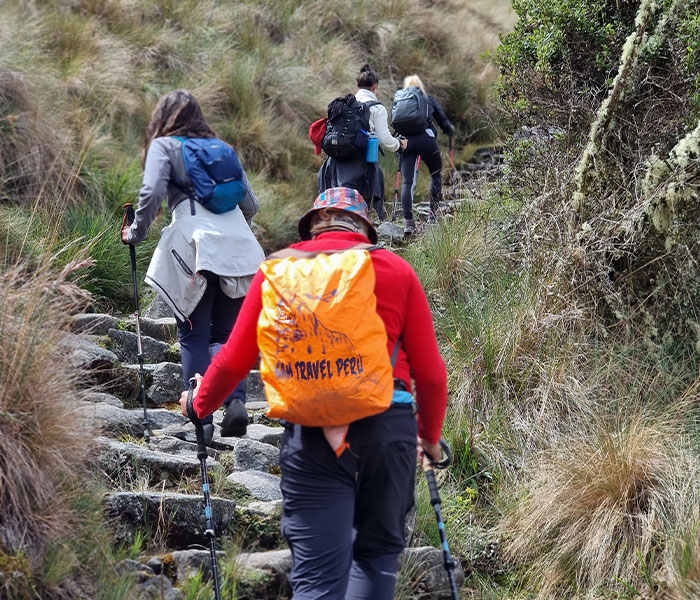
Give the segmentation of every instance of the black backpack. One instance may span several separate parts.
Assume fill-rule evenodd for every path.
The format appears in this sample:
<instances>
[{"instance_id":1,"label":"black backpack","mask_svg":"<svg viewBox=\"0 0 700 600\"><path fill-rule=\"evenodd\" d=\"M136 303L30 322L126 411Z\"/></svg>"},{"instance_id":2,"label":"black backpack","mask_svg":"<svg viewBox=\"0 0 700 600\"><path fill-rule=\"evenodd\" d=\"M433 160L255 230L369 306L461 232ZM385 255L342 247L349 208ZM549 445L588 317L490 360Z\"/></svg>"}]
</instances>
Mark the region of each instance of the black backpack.
<instances>
[{"instance_id":1,"label":"black backpack","mask_svg":"<svg viewBox=\"0 0 700 600\"><path fill-rule=\"evenodd\" d=\"M370 112L370 107L380 103L375 101L364 103L358 102L354 95L350 94L344 97L337 98L328 105L328 121L326 131L322 141L322 148L328 156L339 159L361 157L365 154L368 139Z\"/></svg>"},{"instance_id":2,"label":"black backpack","mask_svg":"<svg viewBox=\"0 0 700 600\"><path fill-rule=\"evenodd\" d=\"M429 102L427 96L417 87L409 87L397 91L393 99L391 113L392 125L397 132L402 135L407 135L420 132L426 130L429 125Z\"/></svg>"}]
</instances>

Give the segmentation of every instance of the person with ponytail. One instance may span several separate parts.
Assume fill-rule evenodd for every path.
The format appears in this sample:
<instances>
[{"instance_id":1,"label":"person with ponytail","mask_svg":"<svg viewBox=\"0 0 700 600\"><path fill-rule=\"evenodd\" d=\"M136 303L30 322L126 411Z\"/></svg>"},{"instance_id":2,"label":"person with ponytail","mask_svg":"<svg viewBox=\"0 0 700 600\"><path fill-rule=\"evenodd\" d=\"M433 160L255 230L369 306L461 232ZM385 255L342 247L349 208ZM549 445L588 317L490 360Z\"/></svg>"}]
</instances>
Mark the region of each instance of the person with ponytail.
<instances>
[{"instance_id":1,"label":"person with ponytail","mask_svg":"<svg viewBox=\"0 0 700 600\"><path fill-rule=\"evenodd\" d=\"M378 163L367 163L364 157L358 157L338 159L329 157L324 163L318 174L318 193L334 187L347 187L357 190L366 200L369 207L373 206L380 221L386 217L383 207L384 189L384 177ZM406 147L406 141L393 136L389 130L387 109L378 100L376 94L379 78L368 64L363 64L357 76L357 90L354 96L357 101L369 106L369 130L377 135L380 147L385 151L396 152Z\"/></svg>"}]
</instances>

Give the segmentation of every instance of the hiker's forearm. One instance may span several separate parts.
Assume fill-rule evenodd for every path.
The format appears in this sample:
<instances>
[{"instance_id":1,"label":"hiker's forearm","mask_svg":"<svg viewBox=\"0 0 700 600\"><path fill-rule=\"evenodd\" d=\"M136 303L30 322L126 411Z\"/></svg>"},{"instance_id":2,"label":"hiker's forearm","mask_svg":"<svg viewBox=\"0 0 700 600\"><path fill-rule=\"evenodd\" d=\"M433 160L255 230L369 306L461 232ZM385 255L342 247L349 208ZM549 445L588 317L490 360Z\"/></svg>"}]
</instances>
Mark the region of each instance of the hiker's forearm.
<instances>
[{"instance_id":1,"label":"hiker's forearm","mask_svg":"<svg viewBox=\"0 0 700 600\"><path fill-rule=\"evenodd\" d=\"M447 372L436 341L432 316L427 299L417 278L411 288L408 304L411 308L406 317L407 325L402 336L402 344L407 354L416 388L415 395L419 410L418 415L419 435L434 444L440 439L442 426L445 416L447 400Z\"/></svg>"},{"instance_id":2,"label":"hiker's forearm","mask_svg":"<svg viewBox=\"0 0 700 600\"><path fill-rule=\"evenodd\" d=\"M157 215L163 200L167 195L167 191L170 174L170 161L163 147L155 140L149 149L146 159L142 184L139 194L139 201L135 214L135 218L130 230L128 242L136 245L145 239L147 232Z\"/></svg>"},{"instance_id":3,"label":"hiker's forearm","mask_svg":"<svg viewBox=\"0 0 700 600\"><path fill-rule=\"evenodd\" d=\"M390 151L395 152L399 149L400 143L398 139L392 136L388 126L386 109L382 106L378 106L376 112L374 121L375 123L375 129L379 142L383 149Z\"/></svg>"}]
</instances>

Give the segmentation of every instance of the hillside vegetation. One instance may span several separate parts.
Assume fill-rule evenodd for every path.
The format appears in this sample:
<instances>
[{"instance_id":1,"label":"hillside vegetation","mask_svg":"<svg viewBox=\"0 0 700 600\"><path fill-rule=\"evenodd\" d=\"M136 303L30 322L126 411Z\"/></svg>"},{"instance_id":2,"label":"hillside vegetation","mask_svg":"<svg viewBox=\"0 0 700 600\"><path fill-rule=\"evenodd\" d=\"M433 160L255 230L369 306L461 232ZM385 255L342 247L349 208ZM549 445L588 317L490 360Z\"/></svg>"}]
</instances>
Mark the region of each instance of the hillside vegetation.
<instances>
[{"instance_id":1,"label":"hillside vegetation","mask_svg":"<svg viewBox=\"0 0 700 600\"><path fill-rule=\"evenodd\" d=\"M476 143L497 138L507 157L498 170L474 177L464 170L451 190L459 206L400 252L415 266L428 295L451 381L445 433L456 464L440 478L450 546L468 573L462 597L497 599L686 599L700 596L700 377L698 186L700 179L700 2L696 0L513 0L513 14L507 2L439 0L200 2L83 1L39 3L6 2L0 9L0 231L4 236L3 326L22 334L0 354L0 438L33 458L0 465L25 476L55 460L55 474L12 489L0 478L0 514L29 515L25 531L1 526L0 571L15 573L0 591L30 590L25 597L71 597L72 584L88 575L95 597L128 599L130 582L113 570L117 559L140 554L141 547L113 548L93 500L94 475L86 495L74 490L84 471L69 432L49 455L36 441L44 426L25 415L43 413L47 387L63 374L53 335L64 326L63 315L86 300L71 281L77 271L87 274L79 283L95 293L93 305L121 306L131 293L127 254L115 238L123 202L134 199L139 185L141 135L155 101L166 90L186 86L199 97L215 129L238 149L263 203L255 229L268 250L293 240L295 220L313 199L318 162L305 133L332 97L353 91L357 67L367 60L380 72L380 98L386 104L405 73L418 72L455 121L461 160L468 159ZM440 544L424 482L418 478L416 541ZM46 486L56 485L70 511L44 521ZM55 400L70 414L70 391L57 385ZM156 233L138 253L144 265ZM78 271L86 247L94 265ZM387 174L396 168L390 156L382 163ZM38 344L36 355L26 352L26 341ZM497 107L488 101L495 82ZM65 522L77 524L66 539ZM493 62L479 58L492 51Z\"/></svg>"},{"instance_id":2,"label":"hillside vegetation","mask_svg":"<svg viewBox=\"0 0 700 600\"><path fill-rule=\"evenodd\" d=\"M324 115L330 99L355 91L355 78L361 64L369 60L381 78L379 96L386 105L405 75L418 71L457 124L459 144L492 136L482 110L496 68L479 57L497 46L497 36L513 23L507 2L448 0L430 3L408 0L322 2L303 0L173 2L169 0L57 1L37 3L9 0L0 7L0 193L3 207L20 206L20 211L4 207L0 225L12 240L5 252L31 252L35 246L46 244L46 230L60 229L51 236L59 245L82 234L87 240L102 233L93 252L98 260L92 272L92 290L109 302L128 300L128 289L120 285L128 273L125 260L113 255L113 240L105 232L119 225L122 202L135 201L140 181L140 155L144 129L159 96L180 86L193 91L217 133L236 148L262 202L256 233L267 251L294 240L296 218L315 197L315 175L320 164L307 135L309 123ZM61 216L26 222L27 208L38 203Z\"/></svg>"},{"instance_id":3,"label":"hillside vegetation","mask_svg":"<svg viewBox=\"0 0 700 600\"><path fill-rule=\"evenodd\" d=\"M472 586L487 598L696 598L699 592L700 466L698 428L698 258L697 213L700 164L697 56L700 49L700 3L694 1L519 0L513 4L519 21L497 50L507 163L497 178L468 184L468 207L408 252L431 296L451 375L451 396L447 429L459 466L450 475L451 494L446 511L473 566Z\"/></svg>"},{"instance_id":4,"label":"hillside vegetation","mask_svg":"<svg viewBox=\"0 0 700 600\"><path fill-rule=\"evenodd\" d=\"M67 351L59 342L74 311L103 309L132 310L128 253L118 240L123 203L136 201L141 176L140 155L145 126L160 95L181 86L194 91L216 132L236 147L262 203L255 224L257 236L268 251L294 240L296 220L316 196L316 172L320 163L306 134L309 123L323 115L331 98L354 91L357 69L368 60L381 78L379 97L386 105L405 75L416 71L442 102L457 128L457 142L467 159L475 143L495 136L487 101L498 70L484 54L495 50L499 36L515 23L509 2L474 0L399 0L323 2L319 0L217 1L125 0L36 2L9 0L0 4L0 253L3 274L0 280L0 389L0 597L17 599L86 597L114 600L132 598L133 577L116 569L119 560L138 557L146 542L139 538L129 547L115 547L102 516L103 475L92 470L81 451L96 434L75 402L84 383L66 359ZM158 226L138 249L139 272L143 273L159 234ZM385 170L393 171L396 163L386 157Z\"/></svg>"}]
</instances>

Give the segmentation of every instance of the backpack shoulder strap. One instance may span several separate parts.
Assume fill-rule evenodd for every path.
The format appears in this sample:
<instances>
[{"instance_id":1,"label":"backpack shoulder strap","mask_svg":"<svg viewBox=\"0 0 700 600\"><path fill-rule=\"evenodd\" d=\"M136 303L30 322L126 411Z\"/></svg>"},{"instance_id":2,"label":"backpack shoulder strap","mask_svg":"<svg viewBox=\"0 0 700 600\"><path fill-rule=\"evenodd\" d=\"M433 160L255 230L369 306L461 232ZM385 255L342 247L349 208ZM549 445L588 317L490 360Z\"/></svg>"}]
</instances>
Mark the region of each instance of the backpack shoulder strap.
<instances>
[{"instance_id":1,"label":"backpack shoulder strap","mask_svg":"<svg viewBox=\"0 0 700 600\"><path fill-rule=\"evenodd\" d=\"M187 187L181 179L176 179L171 181L175 187L185 194L186 194L189 199L191 216L195 216L196 212L195 205L195 197L191 190ZM188 138L181 136L171 136L181 142L182 142L182 156L185 169L187 172L187 161L185 153L185 144L192 138Z\"/></svg>"},{"instance_id":2,"label":"backpack shoulder strap","mask_svg":"<svg viewBox=\"0 0 700 600\"><path fill-rule=\"evenodd\" d=\"M297 258L314 258L321 254L331 254L340 253L351 250L366 250L371 252L380 248L379 246L368 243L361 243L350 247L341 249L333 249L314 251L307 251L291 248L286 248L271 254L267 257L267 260L288 258L292 257Z\"/></svg>"}]
</instances>

